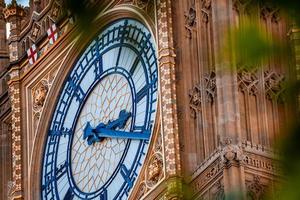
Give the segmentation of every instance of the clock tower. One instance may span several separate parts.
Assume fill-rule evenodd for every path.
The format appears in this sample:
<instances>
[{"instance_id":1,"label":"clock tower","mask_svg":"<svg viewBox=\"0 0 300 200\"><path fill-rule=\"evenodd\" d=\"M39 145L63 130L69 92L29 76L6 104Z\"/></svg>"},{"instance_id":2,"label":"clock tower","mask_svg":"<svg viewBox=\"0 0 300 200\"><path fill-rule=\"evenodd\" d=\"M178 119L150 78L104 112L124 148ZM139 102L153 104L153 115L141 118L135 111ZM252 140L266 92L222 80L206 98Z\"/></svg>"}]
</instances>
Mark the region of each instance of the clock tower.
<instances>
[{"instance_id":1,"label":"clock tower","mask_svg":"<svg viewBox=\"0 0 300 200\"><path fill-rule=\"evenodd\" d=\"M236 52L231 48L224 50L224 46L231 46L235 39L230 35L232 27L242 29L248 20L261 25L269 40L274 42L276 37L284 43L288 44L286 35L289 31L289 25L278 8L267 2L232 0L118 0L84 1L80 5L80 9L66 6L63 0L39 0L30 2L30 7L19 6L15 0L4 9L4 17L0 18L0 32L5 23L10 23L11 31L8 41L0 34L0 69L9 76L8 89L3 89L0 103L9 97L10 106L2 103L0 107L1 119L5 119L5 125L1 126L1 155L6 164L1 166L1 198L6 199L151 199L223 199L239 191L240 198L261 199L266 192L276 195L276 186L281 181L280 168L273 145L280 137L280 129L286 127L287 108L283 93L289 70L296 67L287 62L284 53L277 57L269 57L266 65L248 66L244 61L235 59ZM8 107L3 115L4 105ZM0 12L4 4L0 2ZM2 82L6 79L1 75Z\"/></svg>"}]
</instances>

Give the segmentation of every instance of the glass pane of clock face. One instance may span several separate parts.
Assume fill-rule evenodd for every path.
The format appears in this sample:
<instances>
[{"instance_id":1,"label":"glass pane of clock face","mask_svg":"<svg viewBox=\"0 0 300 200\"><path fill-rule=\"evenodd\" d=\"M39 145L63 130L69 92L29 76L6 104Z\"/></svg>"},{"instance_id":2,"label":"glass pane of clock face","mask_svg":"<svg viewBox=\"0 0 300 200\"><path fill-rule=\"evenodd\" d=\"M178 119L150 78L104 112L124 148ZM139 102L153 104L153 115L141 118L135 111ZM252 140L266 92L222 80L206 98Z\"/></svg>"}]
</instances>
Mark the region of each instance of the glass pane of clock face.
<instances>
[{"instance_id":1,"label":"glass pane of clock face","mask_svg":"<svg viewBox=\"0 0 300 200\"><path fill-rule=\"evenodd\" d=\"M49 128L44 154L41 188L41 199L127 199L137 179L146 156L155 120L157 101L158 76L155 45L148 29L139 22L131 19L123 19L114 22L105 28L86 48L70 72L61 91Z\"/></svg>"},{"instance_id":2,"label":"glass pane of clock face","mask_svg":"<svg viewBox=\"0 0 300 200\"><path fill-rule=\"evenodd\" d=\"M109 138L105 138L102 142L97 142L92 145L88 145L86 141L82 139L82 134L88 121L94 128L100 123L107 123L113 119L117 119L121 110L125 109L126 110L132 112L132 95L130 86L126 78L118 74L113 74L106 77L98 83L89 96L84 105L78 119L73 138L73 142L71 146L71 171L75 182L79 189L84 192L90 192L95 191L105 184L112 175L120 161L125 150L127 139ZM131 119L128 119L123 130L130 130Z\"/></svg>"}]
</instances>

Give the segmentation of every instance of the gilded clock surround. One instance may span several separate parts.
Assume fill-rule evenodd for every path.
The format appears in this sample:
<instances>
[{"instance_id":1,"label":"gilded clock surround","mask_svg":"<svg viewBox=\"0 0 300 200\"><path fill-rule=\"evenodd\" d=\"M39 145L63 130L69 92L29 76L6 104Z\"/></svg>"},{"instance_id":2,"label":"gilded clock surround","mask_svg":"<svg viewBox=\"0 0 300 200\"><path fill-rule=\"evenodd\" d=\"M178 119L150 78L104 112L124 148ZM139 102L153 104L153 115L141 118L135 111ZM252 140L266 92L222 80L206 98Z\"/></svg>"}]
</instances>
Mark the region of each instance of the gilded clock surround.
<instances>
[{"instance_id":1,"label":"gilded clock surround","mask_svg":"<svg viewBox=\"0 0 300 200\"><path fill-rule=\"evenodd\" d=\"M64 65L64 67L59 70L52 85L52 90L49 90L47 97L55 95L58 95L59 90L55 89L60 87L63 83L63 77L65 77L75 60L75 58L79 56L81 51L78 51L78 49L84 49L85 43L89 41L92 37L88 38L89 37L80 38L80 43L78 33L75 28L69 27L71 31L67 35L63 35L59 40L63 43L68 42L73 39L74 45L70 46L69 49L63 49L69 51L68 55L63 61L60 65ZM120 15L130 18L136 19L143 22L147 25L152 23L152 25L147 27L152 31L154 26L152 21L149 17L148 19L144 18L143 11L129 5L130 6L121 6L114 8L111 12L100 14L100 15L96 23L100 29L108 24L113 21L117 20ZM42 151L40 150L44 147L40 144L45 144L42 142L43 137L46 133L46 127L40 125L48 121L53 108L55 102L50 100L46 98L44 105L43 111L43 115L41 117L38 128L36 132L40 134L35 138L35 144L33 148L33 152ZM35 167L30 170L30 174L34 177L40 172L40 165L34 163L41 163L41 159L40 154L36 154L38 155L33 155L31 165ZM32 182L29 186L31 189L28 191L38 191L40 187L36 182ZM60 46L54 46L51 50L53 51L54 49L59 52ZM34 192L28 195L32 196L33 199L37 194ZM44 64L52 60L47 58ZM94 36L98 30L97 30L93 30L95 31Z\"/></svg>"}]
</instances>

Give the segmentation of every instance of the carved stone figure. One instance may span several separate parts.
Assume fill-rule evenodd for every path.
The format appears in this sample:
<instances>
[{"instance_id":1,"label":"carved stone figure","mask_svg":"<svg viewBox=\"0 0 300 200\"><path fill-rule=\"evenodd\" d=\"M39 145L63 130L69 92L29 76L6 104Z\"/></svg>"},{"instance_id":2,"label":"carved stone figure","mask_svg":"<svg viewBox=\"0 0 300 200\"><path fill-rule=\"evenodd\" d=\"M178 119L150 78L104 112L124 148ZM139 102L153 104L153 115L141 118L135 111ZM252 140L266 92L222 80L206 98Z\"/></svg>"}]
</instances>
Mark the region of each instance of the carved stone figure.
<instances>
[{"instance_id":1,"label":"carved stone figure","mask_svg":"<svg viewBox=\"0 0 300 200\"><path fill-rule=\"evenodd\" d=\"M48 92L48 86L44 83L40 83L40 85L35 89L33 97L34 105L37 107L42 107L44 104L45 99Z\"/></svg>"}]
</instances>

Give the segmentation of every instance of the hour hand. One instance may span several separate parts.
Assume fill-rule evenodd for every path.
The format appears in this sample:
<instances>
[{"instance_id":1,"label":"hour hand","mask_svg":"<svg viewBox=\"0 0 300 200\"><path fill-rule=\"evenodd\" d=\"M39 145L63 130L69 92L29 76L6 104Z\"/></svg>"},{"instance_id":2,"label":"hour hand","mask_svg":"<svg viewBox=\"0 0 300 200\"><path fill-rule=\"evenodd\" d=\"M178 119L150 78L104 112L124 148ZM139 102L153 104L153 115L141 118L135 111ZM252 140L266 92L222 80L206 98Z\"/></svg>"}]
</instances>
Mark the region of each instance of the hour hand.
<instances>
[{"instance_id":1,"label":"hour hand","mask_svg":"<svg viewBox=\"0 0 300 200\"><path fill-rule=\"evenodd\" d=\"M90 124L90 122L87 122L85 129L84 127L83 139L88 141L88 145L94 144L93 143L102 141L104 138L98 136L98 135L95 131Z\"/></svg>"}]
</instances>

